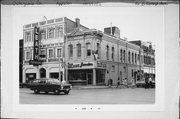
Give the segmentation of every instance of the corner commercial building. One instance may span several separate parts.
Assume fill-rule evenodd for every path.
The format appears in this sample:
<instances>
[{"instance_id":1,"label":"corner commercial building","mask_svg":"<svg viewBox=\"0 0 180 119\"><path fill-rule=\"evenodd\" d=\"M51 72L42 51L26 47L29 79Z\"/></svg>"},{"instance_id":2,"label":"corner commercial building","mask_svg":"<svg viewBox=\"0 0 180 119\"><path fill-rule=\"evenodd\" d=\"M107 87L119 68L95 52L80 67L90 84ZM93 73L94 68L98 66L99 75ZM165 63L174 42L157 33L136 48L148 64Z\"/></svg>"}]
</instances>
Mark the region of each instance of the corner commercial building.
<instances>
[{"instance_id":1,"label":"corner commercial building","mask_svg":"<svg viewBox=\"0 0 180 119\"><path fill-rule=\"evenodd\" d=\"M127 78L130 85L132 78L138 80L139 75L144 65L144 50L138 44L132 43L120 38L120 30L116 27L109 27L104 29L104 32L94 29L90 29L80 24L80 19L76 19L75 22L65 17L56 19L29 24L24 26L24 51L23 78L23 82L37 78L58 78L60 74L61 80L65 80L69 82L74 85L107 85L109 79L112 79L112 83L113 85L117 84L118 77L121 80ZM42 65L37 66L29 65L29 60L33 58L33 29L35 25L41 28L40 52L42 63ZM143 79L143 77L140 78Z\"/></svg>"}]
</instances>

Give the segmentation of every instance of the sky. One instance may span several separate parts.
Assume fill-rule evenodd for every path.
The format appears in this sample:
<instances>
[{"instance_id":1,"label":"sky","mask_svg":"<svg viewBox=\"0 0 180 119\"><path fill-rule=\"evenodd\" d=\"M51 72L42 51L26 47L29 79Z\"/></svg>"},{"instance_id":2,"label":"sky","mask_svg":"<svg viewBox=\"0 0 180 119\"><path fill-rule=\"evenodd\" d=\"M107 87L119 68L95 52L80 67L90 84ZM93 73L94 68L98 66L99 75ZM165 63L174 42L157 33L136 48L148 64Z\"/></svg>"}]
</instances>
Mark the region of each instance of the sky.
<instances>
[{"instance_id":1,"label":"sky","mask_svg":"<svg viewBox=\"0 0 180 119\"><path fill-rule=\"evenodd\" d=\"M139 6L135 5L115 6L107 6L107 4L104 6L72 6L74 7L68 6L61 7L57 6L47 6L43 7L43 6L39 7L35 6L28 7L28 6L24 7L20 7L18 6L13 8L13 21L15 21L13 26L15 35L17 40L22 39L23 37L23 25L36 22L38 21L42 21L44 20L44 16L48 19L58 18L62 17L66 17L74 21L75 21L75 18L79 18L81 24L89 28L95 28L95 29L103 31L104 27L110 27L112 22L112 26L117 26L120 30L120 37L122 38L126 37L128 41L136 40L149 41L154 42L159 39L163 38L163 22L163 7L157 6L154 7L150 6Z\"/></svg>"}]
</instances>

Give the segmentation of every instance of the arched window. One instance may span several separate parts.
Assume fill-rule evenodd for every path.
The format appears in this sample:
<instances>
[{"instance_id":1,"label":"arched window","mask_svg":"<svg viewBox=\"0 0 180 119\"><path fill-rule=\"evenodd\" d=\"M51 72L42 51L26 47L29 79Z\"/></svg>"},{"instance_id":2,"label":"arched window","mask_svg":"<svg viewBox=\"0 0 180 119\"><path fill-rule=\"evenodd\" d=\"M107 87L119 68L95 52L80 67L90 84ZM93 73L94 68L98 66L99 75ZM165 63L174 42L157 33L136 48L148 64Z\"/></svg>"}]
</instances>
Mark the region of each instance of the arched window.
<instances>
[{"instance_id":1,"label":"arched window","mask_svg":"<svg viewBox=\"0 0 180 119\"><path fill-rule=\"evenodd\" d=\"M112 59L114 62L114 54L115 50L114 52L114 47L112 47Z\"/></svg>"},{"instance_id":2,"label":"arched window","mask_svg":"<svg viewBox=\"0 0 180 119\"><path fill-rule=\"evenodd\" d=\"M128 53L128 61L130 64L131 59L130 61L130 50Z\"/></svg>"},{"instance_id":3,"label":"arched window","mask_svg":"<svg viewBox=\"0 0 180 119\"><path fill-rule=\"evenodd\" d=\"M134 53L132 51L132 64L134 64Z\"/></svg>"},{"instance_id":4,"label":"arched window","mask_svg":"<svg viewBox=\"0 0 180 119\"><path fill-rule=\"evenodd\" d=\"M91 44L90 43L86 43L86 50L87 56L91 56Z\"/></svg>"},{"instance_id":5,"label":"arched window","mask_svg":"<svg viewBox=\"0 0 180 119\"><path fill-rule=\"evenodd\" d=\"M107 44L106 49L106 57L108 61L109 59L109 46Z\"/></svg>"},{"instance_id":6,"label":"arched window","mask_svg":"<svg viewBox=\"0 0 180 119\"><path fill-rule=\"evenodd\" d=\"M122 48L120 51L120 62L122 62Z\"/></svg>"},{"instance_id":7,"label":"arched window","mask_svg":"<svg viewBox=\"0 0 180 119\"><path fill-rule=\"evenodd\" d=\"M135 64L137 64L137 54L135 52Z\"/></svg>"},{"instance_id":8,"label":"arched window","mask_svg":"<svg viewBox=\"0 0 180 119\"><path fill-rule=\"evenodd\" d=\"M69 51L69 58L73 57L73 45L71 43L68 47Z\"/></svg>"},{"instance_id":9,"label":"arched window","mask_svg":"<svg viewBox=\"0 0 180 119\"><path fill-rule=\"evenodd\" d=\"M126 51L124 49L123 54L123 61L125 64L126 56Z\"/></svg>"},{"instance_id":10,"label":"arched window","mask_svg":"<svg viewBox=\"0 0 180 119\"><path fill-rule=\"evenodd\" d=\"M81 57L81 44L77 44L77 57Z\"/></svg>"}]
</instances>

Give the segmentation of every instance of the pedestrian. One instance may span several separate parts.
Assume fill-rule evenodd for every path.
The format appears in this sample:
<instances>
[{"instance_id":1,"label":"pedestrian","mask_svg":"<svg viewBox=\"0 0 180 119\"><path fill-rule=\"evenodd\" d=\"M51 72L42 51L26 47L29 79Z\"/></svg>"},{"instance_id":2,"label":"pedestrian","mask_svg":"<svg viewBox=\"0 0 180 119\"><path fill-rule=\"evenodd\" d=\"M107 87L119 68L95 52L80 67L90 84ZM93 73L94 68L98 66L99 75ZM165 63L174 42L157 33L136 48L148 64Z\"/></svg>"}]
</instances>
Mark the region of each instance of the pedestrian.
<instances>
[{"instance_id":1,"label":"pedestrian","mask_svg":"<svg viewBox=\"0 0 180 119\"><path fill-rule=\"evenodd\" d=\"M120 80L118 76L117 84L116 88L118 88L120 84Z\"/></svg>"},{"instance_id":2,"label":"pedestrian","mask_svg":"<svg viewBox=\"0 0 180 119\"><path fill-rule=\"evenodd\" d=\"M152 78L150 76L148 80L149 85L149 89L150 88L154 87L152 85Z\"/></svg>"},{"instance_id":3,"label":"pedestrian","mask_svg":"<svg viewBox=\"0 0 180 119\"><path fill-rule=\"evenodd\" d=\"M125 78L124 82L126 87L129 88L127 78Z\"/></svg>"},{"instance_id":4,"label":"pedestrian","mask_svg":"<svg viewBox=\"0 0 180 119\"><path fill-rule=\"evenodd\" d=\"M112 79L109 79L108 82L108 86L111 87L112 83Z\"/></svg>"},{"instance_id":5,"label":"pedestrian","mask_svg":"<svg viewBox=\"0 0 180 119\"><path fill-rule=\"evenodd\" d=\"M132 77L131 83L131 87L134 88L135 88L135 82L133 78Z\"/></svg>"}]
</instances>

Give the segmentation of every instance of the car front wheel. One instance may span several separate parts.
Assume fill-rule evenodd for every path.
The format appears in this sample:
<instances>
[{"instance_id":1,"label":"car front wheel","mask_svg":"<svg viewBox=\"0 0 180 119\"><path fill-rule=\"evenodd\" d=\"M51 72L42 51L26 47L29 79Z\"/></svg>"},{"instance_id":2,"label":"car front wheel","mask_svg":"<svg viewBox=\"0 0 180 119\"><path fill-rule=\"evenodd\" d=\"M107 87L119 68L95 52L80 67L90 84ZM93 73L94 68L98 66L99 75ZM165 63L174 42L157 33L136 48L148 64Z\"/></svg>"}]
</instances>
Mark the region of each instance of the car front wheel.
<instances>
[{"instance_id":1,"label":"car front wheel","mask_svg":"<svg viewBox=\"0 0 180 119\"><path fill-rule=\"evenodd\" d=\"M39 92L39 90L35 89L34 92L36 94L40 93Z\"/></svg>"},{"instance_id":2,"label":"car front wheel","mask_svg":"<svg viewBox=\"0 0 180 119\"><path fill-rule=\"evenodd\" d=\"M64 91L65 94L69 94L69 91Z\"/></svg>"}]
</instances>

